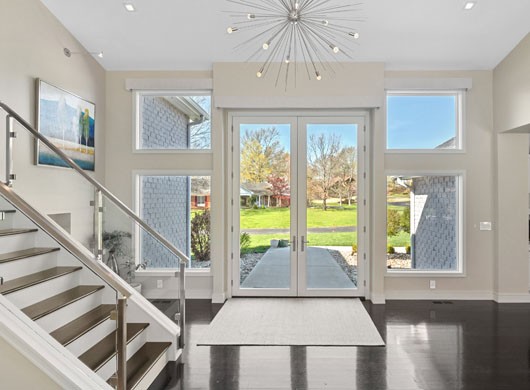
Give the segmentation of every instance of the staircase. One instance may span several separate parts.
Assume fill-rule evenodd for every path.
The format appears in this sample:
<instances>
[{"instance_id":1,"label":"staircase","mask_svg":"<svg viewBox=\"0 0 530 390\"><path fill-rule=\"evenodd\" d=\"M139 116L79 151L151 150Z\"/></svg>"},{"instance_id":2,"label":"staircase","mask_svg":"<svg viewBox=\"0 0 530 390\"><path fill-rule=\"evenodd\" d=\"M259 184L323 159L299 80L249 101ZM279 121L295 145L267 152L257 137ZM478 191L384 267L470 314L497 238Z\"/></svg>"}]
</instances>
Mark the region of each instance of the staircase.
<instances>
[{"instance_id":1,"label":"staircase","mask_svg":"<svg viewBox=\"0 0 530 390\"><path fill-rule=\"evenodd\" d=\"M0 194L0 294L33 321L34 325L41 328L77 359L110 384L111 377L116 374L117 360L116 354L117 322L112 319L112 311L116 309L116 290L53 239L33 222L3 199ZM177 341L179 334L178 327L162 315L138 293L131 289L131 295L127 302L127 318L131 318L126 327L126 389L148 389L153 382L164 384L165 366L178 360L181 354Z\"/></svg>"}]
</instances>

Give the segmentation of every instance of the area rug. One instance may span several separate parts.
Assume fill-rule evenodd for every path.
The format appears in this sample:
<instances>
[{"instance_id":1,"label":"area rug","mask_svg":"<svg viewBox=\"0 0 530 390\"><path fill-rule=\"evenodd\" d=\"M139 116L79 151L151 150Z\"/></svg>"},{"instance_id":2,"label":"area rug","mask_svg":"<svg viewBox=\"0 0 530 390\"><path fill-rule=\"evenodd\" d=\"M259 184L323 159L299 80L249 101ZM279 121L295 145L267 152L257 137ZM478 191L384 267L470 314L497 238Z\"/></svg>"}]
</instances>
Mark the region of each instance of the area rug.
<instances>
[{"instance_id":1,"label":"area rug","mask_svg":"<svg viewBox=\"0 0 530 390\"><path fill-rule=\"evenodd\" d=\"M227 301L203 334L199 336L197 345L269 346L385 346L384 342L371 319L359 299L349 298L235 298Z\"/></svg>"}]
</instances>

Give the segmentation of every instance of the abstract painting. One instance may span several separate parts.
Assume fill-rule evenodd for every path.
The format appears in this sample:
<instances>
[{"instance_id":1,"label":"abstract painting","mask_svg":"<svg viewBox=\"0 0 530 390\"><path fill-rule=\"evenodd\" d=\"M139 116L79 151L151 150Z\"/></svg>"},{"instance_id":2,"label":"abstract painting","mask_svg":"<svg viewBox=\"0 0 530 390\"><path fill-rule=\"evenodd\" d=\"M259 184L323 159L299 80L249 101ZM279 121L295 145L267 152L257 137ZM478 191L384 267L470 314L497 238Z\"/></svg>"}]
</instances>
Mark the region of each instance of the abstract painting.
<instances>
[{"instance_id":1,"label":"abstract painting","mask_svg":"<svg viewBox=\"0 0 530 390\"><path fill-rule=\"evenodd\" d=\"M38 98L37 111L37 130L84 170L95 171L95 105L88 101L60 88L54 86L37 78L37 94ZM59 156L38 140L36 146L36 164L63 167L68 167L67 163Z\"/></svg>"}]
</instances>

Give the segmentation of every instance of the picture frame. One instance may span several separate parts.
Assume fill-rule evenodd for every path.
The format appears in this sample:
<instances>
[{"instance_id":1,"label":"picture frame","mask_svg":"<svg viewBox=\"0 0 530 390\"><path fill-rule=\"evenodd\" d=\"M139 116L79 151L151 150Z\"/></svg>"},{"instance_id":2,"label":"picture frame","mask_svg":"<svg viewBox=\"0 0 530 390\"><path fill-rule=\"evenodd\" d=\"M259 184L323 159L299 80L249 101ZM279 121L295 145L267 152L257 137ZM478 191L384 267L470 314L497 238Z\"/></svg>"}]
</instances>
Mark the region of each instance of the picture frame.
<instances>
[{"instance_id":1,"label":"picture frame","mask_svg":"<svg viewBox=\"0 0 530 390\"><path fill-rule=\"evenodd\" d=\"M36 113L36 129L47 138L84 170L95 171L95 108L95 104L90 101L49 83L37 77L36 82L37 108ZM35 164L39 166L68 167L68 164L37 139L35 143Z\"/></svg>"}]
</instances>

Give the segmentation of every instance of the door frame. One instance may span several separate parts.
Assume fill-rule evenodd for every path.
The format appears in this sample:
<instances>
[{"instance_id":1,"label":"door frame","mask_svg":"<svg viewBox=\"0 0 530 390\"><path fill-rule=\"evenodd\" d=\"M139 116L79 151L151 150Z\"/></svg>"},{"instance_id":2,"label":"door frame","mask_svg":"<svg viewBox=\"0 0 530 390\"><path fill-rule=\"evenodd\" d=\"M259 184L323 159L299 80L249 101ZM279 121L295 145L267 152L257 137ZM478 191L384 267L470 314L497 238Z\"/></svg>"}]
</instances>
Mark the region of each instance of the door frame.
<instances>
[{"instance_id":1,"label":"door frame","mask_svg":"<svg viewBox=\"0 0 530 390\"><path fill-rule=\"evenodd\" d=\"M226 226L228 246L227 251L227 266L228 296L331 296L369 297L371 266L371 244L369 202L371 189L369 155L371 149L368 129L372 128L370 110L355 109L345 110L305 110L257 110L231 111L227 113L227 127L228 131L227 144L227 154L231 157L227 158L226 183L227 187L227 213ZM358 277L358 289L347 289L339 293L333 290L311 290L307 293L298 291L299 283L292 278L297 278L298 272L296 265L300 266L300 262L293 261L291 251L291 284L290 289L241 289L239 281L239 196L235 196L239 191L239 152L240 146L236 139L234 125L236 118L244 118L261 119L268 123L292 123L297 131L291 131L291 143L294 136L297 141L299 131L298 127L298 118L327 118L331 120L335 118L358 118L364 123L363 127L358 129L358 141L362 137L364 142L362 157L358 156L358 178L362 177L364 190L362 199L358 198L358 267L362 272L362 280ZM299 164L297 156L292 155L291 161ZM365 169L361 174L360 165ZM295 213L291 213L291 223L293 218ZM298 150L292 150L296 155ZM361 235L361 223L363 227ZM360 155L362 150L358 149Z\"/></svg>"}]
</instances>

